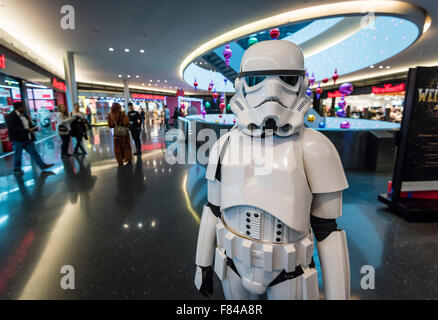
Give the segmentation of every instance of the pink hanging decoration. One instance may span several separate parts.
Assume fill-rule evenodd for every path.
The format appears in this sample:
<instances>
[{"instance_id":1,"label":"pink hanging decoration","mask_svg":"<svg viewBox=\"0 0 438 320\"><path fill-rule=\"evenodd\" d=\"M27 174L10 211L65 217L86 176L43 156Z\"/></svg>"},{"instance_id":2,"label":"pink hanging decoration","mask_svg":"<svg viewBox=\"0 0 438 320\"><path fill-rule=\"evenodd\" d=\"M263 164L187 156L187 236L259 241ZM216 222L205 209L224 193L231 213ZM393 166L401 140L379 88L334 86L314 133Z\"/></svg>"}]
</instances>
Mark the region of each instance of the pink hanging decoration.
<instances>
[{"instance_id":1,"label":"pink hanging decoration","mask_svg":"<svg viewBox=\"0 0 438 320\"><path fill-rule=\"evenodd\" d=\"M229 67L229 63L232 56L232 49L231 51L230 46L231 45L227 44L223 52L223 55L225 59L227 69Z\"/></svg>"},{"instance_id":2,"label":"pink hanging decoration","mask_svg":"<svg viewBox=\"0 0 438 320\"><path fill-rule=\"evenodd\" d=\"M337 69L335 69L335 71L332 77L332 78L334 82L334 84L336 84L336 80L340 77L339 76L337 72Z\"/></svg>"},{"instance_id":3,"label":"pink hanging decoration","mask_svg":"<svg viewBox=\"0 0 438 320\"><path fill-rule=\"evenodd\" d=\"M315 81L315 76L313 72L312 75L309 79L310 86L313 86Z\"/></svg>"},{"instance_id":4,"label":"pink hanging decoration","mask_svg":"<svg viewBox=\"0 0 438 320\"><path fill-rule=\"evenodd\" d=\"M324 78L322 81L323 83L327 83L328 82L328 78Z\"/></svg>"}]
</instances>

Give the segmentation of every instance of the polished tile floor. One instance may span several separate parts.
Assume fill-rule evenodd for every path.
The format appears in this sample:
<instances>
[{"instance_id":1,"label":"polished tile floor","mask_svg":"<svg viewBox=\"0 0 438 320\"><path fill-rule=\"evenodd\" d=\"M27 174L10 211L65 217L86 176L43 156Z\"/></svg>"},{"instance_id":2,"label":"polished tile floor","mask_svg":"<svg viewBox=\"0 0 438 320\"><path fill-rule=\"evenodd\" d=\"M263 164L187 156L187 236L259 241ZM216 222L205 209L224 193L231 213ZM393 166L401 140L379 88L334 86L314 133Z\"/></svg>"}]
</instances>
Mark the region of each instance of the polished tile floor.
<instances>
[{"instance_id":1,"label":"polished tile floor","mask_svg":"<svg viewBox=\"0 0 438 320\"><path fill-rule=\"evenodd\" d=\"M166 147L163 134L156 127L143 131L143 155L130 166L119 168L113 158L112 138L107 127L95 128L86 145L89 156L61 161L59 148L60 140L57 136L40 144L38 148L47 162L54 162L53 175L43 174L33 167L26 155L23 168L26 174L20 179L11 175L12 156L0 159L0 299L203 299L193 285L195 251L200 214L206 199L205 169L199 165L169 165L165 160ZM340 226L347 231L351 263L352 299L438 299L438 224L411 224L387 212L376 196L384 190L389 174L376 174L361 172L347 172L351 188L344 193L344 215L339 221ZM361 268L366 265L374 266L375 274L375 290L362 290L360 284ZM75 290L63 290L60 285L61 269L66 264L75 269ZM216 278L215 299L223 299L219 282Z\"/></svg>"}]
</instances>

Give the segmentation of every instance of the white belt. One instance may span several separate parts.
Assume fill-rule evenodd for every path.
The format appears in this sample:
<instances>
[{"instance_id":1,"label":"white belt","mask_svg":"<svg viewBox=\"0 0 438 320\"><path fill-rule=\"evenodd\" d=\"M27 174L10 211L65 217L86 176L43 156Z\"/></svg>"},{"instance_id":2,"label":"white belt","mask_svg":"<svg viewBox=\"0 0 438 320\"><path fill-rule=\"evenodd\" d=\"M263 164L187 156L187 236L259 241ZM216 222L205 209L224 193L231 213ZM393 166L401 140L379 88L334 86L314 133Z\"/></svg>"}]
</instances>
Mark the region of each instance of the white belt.
<instances>
[{"instance_id":1,"label":"white belt","mask_svg":"<svg viewBox=\"0 0 438 320\"><path fill-rule=\"evenodd\" d=\"M247 267L255 266L261 268L268 273L274 270L284 270L288 272L294 271L296 267L300 265L306 267L310 264L312 260L314 244L312 233L297 242L283 244L258 242L241 236L227 229L221 220L216 227L218 245L222 248L230 259L237 259L243 262Z\"/></svg>"}]
</instances>

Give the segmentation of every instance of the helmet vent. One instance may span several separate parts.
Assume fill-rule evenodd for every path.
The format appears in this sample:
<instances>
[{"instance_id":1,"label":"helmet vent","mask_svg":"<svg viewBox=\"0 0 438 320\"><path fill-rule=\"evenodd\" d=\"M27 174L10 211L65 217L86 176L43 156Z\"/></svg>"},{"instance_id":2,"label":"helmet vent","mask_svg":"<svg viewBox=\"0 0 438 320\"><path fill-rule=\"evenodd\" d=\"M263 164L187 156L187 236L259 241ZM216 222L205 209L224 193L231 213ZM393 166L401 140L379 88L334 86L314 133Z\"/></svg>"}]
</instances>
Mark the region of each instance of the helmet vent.
<instances>
[{"instance_id":1,"label":"helmet vent","mask_svg":"<svg viewBox=\"0 0 438 320\"><path fill-rule=\"evenodd\" d=\"M304 108L306 104L306 103L304 100L299 106L297 109L298 111L302 111Z\"/></svg>"}]
</instances>

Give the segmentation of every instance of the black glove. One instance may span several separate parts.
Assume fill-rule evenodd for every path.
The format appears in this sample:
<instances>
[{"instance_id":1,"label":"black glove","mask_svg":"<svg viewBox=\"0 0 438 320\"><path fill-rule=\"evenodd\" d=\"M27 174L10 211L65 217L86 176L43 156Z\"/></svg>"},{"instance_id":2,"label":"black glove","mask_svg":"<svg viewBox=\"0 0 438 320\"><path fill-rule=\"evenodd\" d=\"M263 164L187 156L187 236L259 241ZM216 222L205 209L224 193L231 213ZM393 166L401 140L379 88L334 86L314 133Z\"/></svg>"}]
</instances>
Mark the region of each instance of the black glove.
<instances>
[{"instance_id":1,"label":"black glove","mask_svg":"<svg viewBox=\"0 0 438 320\"><path fill-rule=\"evenodd\" d=\"M199 290L203 295L207 298L213 294L213 270L212 266L208 266L210 267L200 267L202 270L202 284Z\"/></svg>"}]
</instances>

